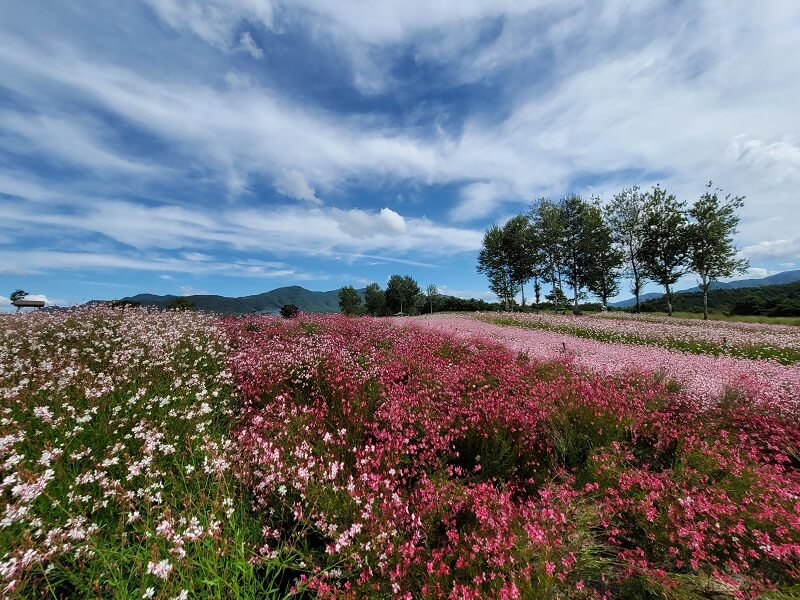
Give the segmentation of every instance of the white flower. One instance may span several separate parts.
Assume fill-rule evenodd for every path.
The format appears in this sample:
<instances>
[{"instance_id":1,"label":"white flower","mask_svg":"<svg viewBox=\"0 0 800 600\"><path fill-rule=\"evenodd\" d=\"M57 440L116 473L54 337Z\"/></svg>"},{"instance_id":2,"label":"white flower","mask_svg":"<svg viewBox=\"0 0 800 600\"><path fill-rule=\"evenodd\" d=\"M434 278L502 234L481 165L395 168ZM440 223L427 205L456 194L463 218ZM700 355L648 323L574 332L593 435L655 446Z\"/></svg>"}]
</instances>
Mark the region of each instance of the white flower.
<instances>
[{"instance_id":1,"label":"white flower","mask_svg":"<svg viewBox=\"0 0 800 600\"><path fill-rule=\"evenodd\" d=\"M153 598L153 597L155 593L155 589L152 587L148 587L145 591L142 596L143 599L148 599Z\"/></svg>"},{"instance_id":2,"label":"white flower","mask_svg":"<svg viewBox=\"0 0 800 600\"><path fill-rule=\"evenodd\" d=\"M147 572L160 578L166 580L169 574L173 567L167 559L164 559L157 563L149 562L148 561Z\"/></svg>"}]
</instances>

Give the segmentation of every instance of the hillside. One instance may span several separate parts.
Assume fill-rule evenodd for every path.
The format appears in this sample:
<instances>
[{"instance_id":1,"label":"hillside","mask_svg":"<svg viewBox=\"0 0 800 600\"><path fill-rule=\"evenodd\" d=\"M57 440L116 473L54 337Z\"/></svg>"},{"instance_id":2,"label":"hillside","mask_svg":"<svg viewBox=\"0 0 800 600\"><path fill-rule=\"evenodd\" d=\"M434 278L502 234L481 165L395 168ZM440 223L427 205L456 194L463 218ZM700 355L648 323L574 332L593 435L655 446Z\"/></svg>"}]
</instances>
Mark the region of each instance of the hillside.
<instances>
[{"instance_id":1,"label":"hillside","mask_svg":"<svg viewBox=\"0 0 800 600\"><path fill-rule=\"evenodd\" d=\"M741 287L716 289L709 293L708 303L710 309L740 315L791 316L800 316L800 280L795 282L781 285L766 285L755 287ZM674 297L673 306L674 311L701 312L703 304L702 292L681 292ZM666 311L666 302L662 297L642 302L642 310L648 312Z\"/></svg>"},{"instance_id":2,"label":"hillside","mask_svg":"<svg viewBox=\"0 0 800 600\"><path fill-rule=\"evenodd\" d=\"M265 313L269 314L277 313L284 304L293 304L299 307L303 312L326 313L338 312L338 290L326 291L311 291L299 286L281 287L265 293L240 297L229 297L217 295L190 295L185 297L193 303L196 308L207 311L229 314ZM166 307L169 302L177 296L171 295L138 294L120 300L137 302L146 306Z\"/></svg>"},{"instance_id":3,"label":"hillside","mask_svg":"<svg viewBox=\"0 0 800 600\"><path fill-rule=\"evenodd\" d=\"M711 290L721 290L760 287L765 286L787 284L800 281L800 270L795 270L777 273L763 278L756 278L739 280L728 282L714 282L711 286ZM635 306L635 298L630 298L626 300L610 303L610 306L621 308L626 308ZM662 298L664 294L657 292L651 292L641 296L641 302ZM701 291L698 286L677 292L679 294L689 294Z\"/></svg>"}]
</instances>

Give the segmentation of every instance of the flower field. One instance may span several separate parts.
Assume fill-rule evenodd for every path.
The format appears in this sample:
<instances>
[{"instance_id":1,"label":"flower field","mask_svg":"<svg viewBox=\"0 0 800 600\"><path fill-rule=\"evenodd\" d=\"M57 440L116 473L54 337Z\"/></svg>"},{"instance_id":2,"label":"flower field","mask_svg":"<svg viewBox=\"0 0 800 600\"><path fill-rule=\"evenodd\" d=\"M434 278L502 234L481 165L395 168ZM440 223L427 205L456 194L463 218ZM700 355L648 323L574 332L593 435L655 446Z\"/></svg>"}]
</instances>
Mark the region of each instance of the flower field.
<instances>
[{"instance_id":1,"label":"flower field","mask_svg":"<svg viewBox=\"0 0 800 600\"><path fill-rule=\"evenodd\" d=\"M606 343L542 329L503 326L457 317L394 320L329 316L221 318L185 312L97 309L0 317L0 478L0 589L5 597L230 598L794 598L800 587L800 418L797 367L776 362L676 352L654 346ZM692 380L689 360L701 375Z\"/></svg>"},{"instance_id":2,"label":"flower field","mask_svg":"<svg viewBox=\"0 0 800 600\"><path fill-rule=\"evenodd\" d=\"M800 330L795 326L680 319L643 314L615 313L600 313L590 316L579 317L541 313L505 313L501 316L485 315L483 319L492 323L551 331L604 342L654 346L684 351L695 354L709 354L739 358L771 360L783 364L790 364L800 361Z\"/></svg>"}]
</instances>

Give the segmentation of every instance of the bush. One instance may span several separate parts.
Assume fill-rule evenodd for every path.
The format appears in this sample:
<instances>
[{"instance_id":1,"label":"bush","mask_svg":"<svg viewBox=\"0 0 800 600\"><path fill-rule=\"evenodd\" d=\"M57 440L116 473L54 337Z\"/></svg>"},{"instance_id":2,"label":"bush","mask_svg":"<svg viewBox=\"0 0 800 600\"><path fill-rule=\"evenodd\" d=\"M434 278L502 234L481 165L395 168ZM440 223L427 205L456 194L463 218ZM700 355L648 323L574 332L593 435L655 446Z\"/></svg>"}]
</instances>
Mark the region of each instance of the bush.
<instances>
[{"instance_id":1,"label":"bush","mask_svg":"<svg viewBox=\"0 0 800 600\"><path fill-rule=\"evenodd\" d=\"M287 319L295 318L299 315L300 311L298 307L293 304L285 304L280 310L281 316Z\"/></svg>"}]
</instances>

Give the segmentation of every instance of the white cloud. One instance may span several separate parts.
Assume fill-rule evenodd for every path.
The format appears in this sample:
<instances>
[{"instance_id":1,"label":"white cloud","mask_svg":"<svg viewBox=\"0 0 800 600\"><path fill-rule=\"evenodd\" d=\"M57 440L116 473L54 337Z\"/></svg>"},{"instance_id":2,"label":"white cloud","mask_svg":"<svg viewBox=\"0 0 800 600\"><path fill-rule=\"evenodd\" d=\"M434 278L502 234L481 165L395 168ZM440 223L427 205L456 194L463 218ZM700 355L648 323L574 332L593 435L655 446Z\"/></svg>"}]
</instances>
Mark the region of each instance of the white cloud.
<instances>
[{"instance_id":1,"label":"white cloud","mask_svg":"<svg viewBox=\"0 0 800 600\"><path fill-rule=\"evenodd\" d=\"M165 23L178 30L189 31L216 47L226 49L230 47L232 31L244 21L268 28L272 26L273 16L273 3L269 0L238 0L231 2L224 0L147 0L148 4Z\"/></svg>"},{"instance_id":2,"label":"white cloud","mask_svg":"<svg viewBox=\"0 0 800 600\"><path fill-rule=\"evenodd\" d=\"M289 169L278 176L276 182L276 190L281 194L288 197L306 201L315 205L319 205L323 202L317 197L316 192L308 183L304 176L299 172L293 169Z\"/></svg>"},{"instance_id":3,"label":"white cloud","mask_svg":"<svg viewBox=\"0 0 800 600\"><path fill-rule=\"evenodd\" d=\"M264 57L264 52L256 43L249 32L246 31L241 34L239 41L239 47L253 58L259 60Z\"/></svg>"},{"instance_id":4,"label":"white cloud","mask_svg":"<svg viewBox=\"0 0 800 600\"><path fill-rule=\"evenodd\" d=\"M761 279L773 273L766 268L758 267L749 267L746 272L737 275L733 277L725 278L721 278L721 280L726 282L742 280L743 279Z\"/></svg>"},{"instance_id":5,"label":"white cloud","mask_svg":"<svg viewBox=\"0 0 800 600\"><path fill-rule=\"evenodd\" d=\"M796 258L800 259L800 236L787 239L781 239L770 241L764 241L742 248L741 253L748 258L765 260L776 259L792 259Z\"/></svg>"},{"instance_id":6,"label":"white cloud","mask_svg":"<svg viewBox=\"0 0 800 600\"><path fill-rule=\"evenodd\" d=\"M491 181L493 182L480 182L467 185L461 189L461 200L450 211L450 218L455 221L463 222L487 217L493 213L504 200L520 198L520 194L513 192L507 184Z\"/></svg>"}]
</instances>

